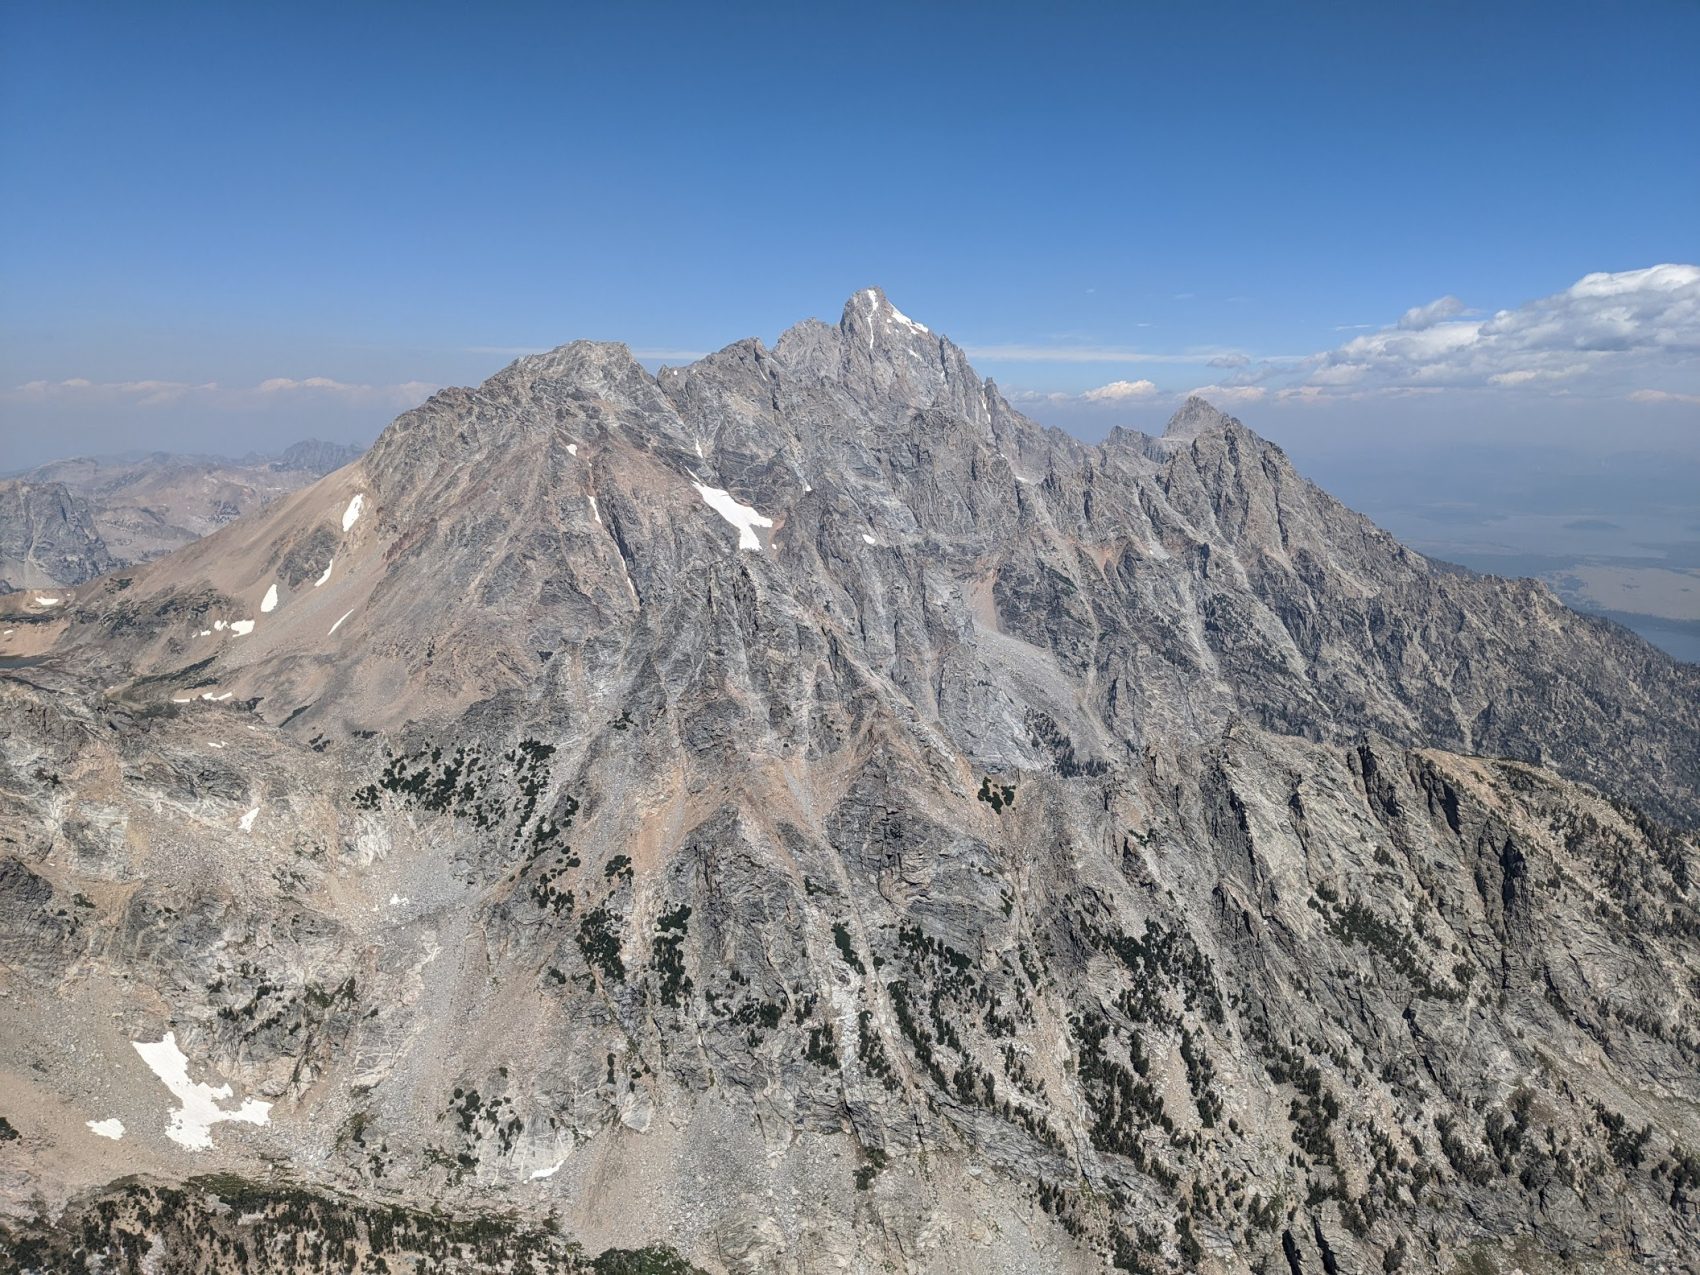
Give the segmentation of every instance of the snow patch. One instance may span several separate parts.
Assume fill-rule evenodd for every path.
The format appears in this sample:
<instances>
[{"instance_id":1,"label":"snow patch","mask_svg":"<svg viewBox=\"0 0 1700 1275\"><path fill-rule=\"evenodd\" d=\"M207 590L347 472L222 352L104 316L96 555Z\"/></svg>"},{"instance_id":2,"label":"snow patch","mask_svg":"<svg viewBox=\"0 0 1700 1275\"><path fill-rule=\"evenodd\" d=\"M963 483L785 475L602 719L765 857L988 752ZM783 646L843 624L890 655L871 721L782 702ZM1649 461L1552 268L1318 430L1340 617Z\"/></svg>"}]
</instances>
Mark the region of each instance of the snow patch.
<instances>
[{"instance_id":1,"label":"snow patch","mask_svg":"<svg viewBox=\"0 0 1700 1275\"><path fill-rule=\"evenodd\" d=\"M364 501L364 493L358 493L353 496L342 517L342 527L345 532L351 529L360 516Z\"/></svg>"},{"instance_id":2,"label":"snow patch","mask_svg":"<svg viewBox=\"0 0 1700 1275\"><path fill-rule=\"evenodd\" d=\"M552 1177L566 1162L564 1158L546 1168L535 1170L529 1175L529 1180L536 1181Z\"/></svg>"},{"instance_id":3,"label":"snow patch","mask_svg":"<svg viewBox=\"0 0 1700 1275\"><path fill-rule=\"evenodd\" d=\"M217 749L223 749L227 746L224 742L214 741L207 741L209 747Z\"/></svg>"},{"instance_id":4,"label":"snow patch","mask_svg":"<svg viewBox=\"0 0 1700 1275\"><path fill-rule=\"evenodd\" d=\"M273 581L261 603L260 610L262 614L269 613L275 609L278 604L278 592L277 585Z\"/></svg>"},{"instance_id":5,"label":"snow patch","mask_svg":"<svg viewBox=\"0 0 1700 1275\"><path fill-rule=\"evenodd\" d=\"M739 531L739 548L745 550L760 551L762 546L754 531L756 527L771 528L774 524L772 519L761 514L751 506L740 503L725 490L693 482L693 486L704 501Z\"/></svg>"},{"instance_id":6,"label":"snow patch","mask_svg":"<svg viewBox=\"0 0 1700 1275\"><path fill-rule=\"evenodd\" d=\"M900 312L888 302L888 306L893 319L900 324L920 334L930 334L929 329Z\"/></svg>"},{"instance_id":7,"label":"snow patch","mask_svg":"<svg viewBox=\"0 0 1700 1275\"><path fill-rule=\"evenodd\" d=\"M245 636L254 630L256 621L250 619L231 622L228 626L232 632L238 636Z\"/></svg>"},{"instance_id":8,"label":"snow patch","mask_svg":"<svg viewBox=\"0 0 1700 1275\"><path fill-rule=\"evenodd\" d=\"M328 582L331 576L334 566L334 556L328 563L323 573L315 582L314 587L317 588Z\"/></svg>"},{"instance_id":9,"label":"snow patch","mask_svg":"<svg viewBox=\"0 0 1700 1275\"><path fill-rule=\"evenodd\" d=\"M403 906L411 902L408 898L392 893L389 899L389 906Z\"/></svg>"},{"instance_id":10,"label":"snow patch","mask_svg":"<svg viewBox=\"0 0 1700 1275\"><path fill-rule=\"evenodd\" d=\"M595 521L600 524L602 522L597 501L594 495L589 495L588 499Z\"/></svg>"},{"instance_id":11,"label":"snow patch","mask_svg":"<svg viewBox=\"0 0 1700 1275\"><path fill-rule=\"evenodd\" d=\"M57 597L51 597L37 596L33 599L35 604L42 607L55 607L61 604L64 599Z\"/></svg>"},{"instance_id":12,"label":"snow patch","mask_svg":"<svg viewBox=\"0 0 1700 1275\"><path fill-rule=\"evenodd\" d=\"M260 810L260 806L256 805L245 813L239 820L239 827L244 833L251 832L256 818Z\"/></svg>"},{"instance_id":13,"label":"snow patch","mask_svg":"<svg viewBox=\"0 0 1700 1275\"><path fill-rule=\"evenodd\" d=\"M103 1120L91 1120L86 1122L87 1127L98 1136L116 1141L123 1137L125 1128L121 1120L114 1118Z\"/></svg>"},{"instance_id":14,"label":"snow patch","mask_svg":"<svg viewBox=\"0 0 1700 1275\"><path fill-rule=\"evenodd\" d=\"M226 621L219 619L214 622L212 627L214 631L226 629L227 625Z\"/></svg>"},{"instance_id":15,"label":"snow patch","mask_svg":"<svg viewBox=\"0 0 1700 1275\"><path fill-rule=\"evenodd\" d=\"M215 694L211 692L206 692L201 695L201 699L213 702L221 702L233 698L233 692L228 691L221 694Z\"/></svg>"},{"instance_id":16,"label":"snow patch","mask_svg":"<svg viewBox=\"0 0 1700 1275\"><path fill-rule=\"evenodd\" d=\"M866 533L862 533L862 539L865 544L872 546L878 543L876 539L873 535Z\"/></svg>"},{"instance_id":17,"label":"snow patch","mask_svg":"<svg viewBox=\"0 0 1700 1275\"><path fill-rule=\"evenodd\" d=\"M570 443L566 445L566 449L570 455L576 457L578 449L576 444Z\"/></svg>"},{"instance_id":18,"label":"snow patch","mask_svg":"<svg viewBox=\"0 0 1700 1275\"><path fill-rule=\"evenodd\" d=\"M234 1110L226 1110L219 1104L233 1096L229 1083L215 1087L191 1081L188 1075L188 1061L178 1047L173 1032L167 1032L159 1042L131 1042L137 1053L178 1101L180 1106L169 1115L166 1135L183 1147L200 1150L212 1148L210 1125L222 1121L236 1121L258 1125L269 1124L270 1103L250 1098Z\"/></svg>"},{"instance_id":19,"label":"snow patch","mask_svg":"<svg viewBox=\"0 0 1700 1275\"><path fill-rule=\"evenodd\" d=\"M334 634L337 630L353 613L353 608L344 613L331 627L326 636Z\"/></svg>"}]
</instances>

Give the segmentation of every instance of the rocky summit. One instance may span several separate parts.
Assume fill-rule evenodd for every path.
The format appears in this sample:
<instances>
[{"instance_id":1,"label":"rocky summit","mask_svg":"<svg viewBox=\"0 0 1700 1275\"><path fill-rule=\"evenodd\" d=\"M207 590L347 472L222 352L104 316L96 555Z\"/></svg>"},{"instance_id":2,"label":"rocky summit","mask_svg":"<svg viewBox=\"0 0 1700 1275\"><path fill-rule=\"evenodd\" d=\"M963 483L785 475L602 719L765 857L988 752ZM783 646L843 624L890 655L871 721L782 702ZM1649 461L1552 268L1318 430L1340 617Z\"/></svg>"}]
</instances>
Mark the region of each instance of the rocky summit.
<instances>
[{"instance_id":1,"label":"rocky summit","mask_svg":"<svg viewBox=\"0 0 1700 1275\"><path fill-rule=\"evenodd\" d=\"M1481 577L1422 558L1303 479L1277 447L1195 398L1158 438L1120 429L1094 447L1025 419L950 343L865 289L833 325L812 321L652 376L623 345L580 341L512 364L476 389L447 389L396 420L365 456L159 559L63 588L0 597L0 1249L17 1270L322 1271L1506 1272L1695 1271L1700 1256L1700 673L1530 582ZM28 496L32 519L86 529L87 513L57 494Z\"/></svg>"}]
</instances>

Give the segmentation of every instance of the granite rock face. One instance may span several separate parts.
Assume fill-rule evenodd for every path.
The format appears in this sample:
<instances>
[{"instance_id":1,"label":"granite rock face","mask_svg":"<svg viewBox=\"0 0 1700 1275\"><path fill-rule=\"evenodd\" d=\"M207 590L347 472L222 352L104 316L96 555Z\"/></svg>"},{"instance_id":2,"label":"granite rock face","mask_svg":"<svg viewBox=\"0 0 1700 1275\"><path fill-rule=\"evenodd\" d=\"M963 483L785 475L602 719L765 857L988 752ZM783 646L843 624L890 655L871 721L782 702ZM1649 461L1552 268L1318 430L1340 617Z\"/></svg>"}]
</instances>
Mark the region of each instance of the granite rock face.
<instances>
[{"instance_id":1,"label":"granite rock face","mask_svg":"<svg viewBox=\"0 0 1700 1275\"><path fill-rule=\"evenodd\" d=\"M38 483L14 481L0 483L0 593L31 587L52 588L59 585L84 582L110 570L117 564L95 529L88 503L72 495L63 483Z\"/></svg>"},{"instance_id":2,"label":"granite rock face","mask_svg":"<svg viewBox=\"0 0 1700 1275\"><path fill-rule=\"evenodd\" d=\"M1700 675L1611 624L1570 613L1540 585L1461 575L1426 561L1303 480L1275 446L1196 399L1156 438L1121 431L1092 448L1021 417L954 347L867 289L842 314L651 376L621 345L581 342L517 362L475 390L447 390L397 420L363 459L159 561L83 585L60 607L1 601L14 665L0 685L0 1065L19 1138L0 1151L0 1196L15 1219L81 1216L121 1172L169 1183L214 1170L354 1199L559 1222L591 1252L668 1243L703 1270L1604 1270L1692 1264L1700 1247ZM210 1150L185 1149L165 1129L173 1096L131 1047L172 1031L193 1079L271 1104L267 1124L215 1123ZM122 1118L115 1144L85 1125Z\"/></svg>"}]
</instances>

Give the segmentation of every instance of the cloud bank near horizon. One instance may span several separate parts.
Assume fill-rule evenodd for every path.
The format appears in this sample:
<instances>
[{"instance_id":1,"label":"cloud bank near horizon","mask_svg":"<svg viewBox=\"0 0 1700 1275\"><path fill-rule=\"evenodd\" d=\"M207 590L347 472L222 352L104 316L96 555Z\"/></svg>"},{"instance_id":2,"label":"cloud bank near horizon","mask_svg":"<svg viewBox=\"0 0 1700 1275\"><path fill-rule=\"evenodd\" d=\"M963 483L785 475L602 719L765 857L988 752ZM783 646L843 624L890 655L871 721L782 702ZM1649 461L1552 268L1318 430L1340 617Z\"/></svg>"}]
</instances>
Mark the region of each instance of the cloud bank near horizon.
<instances>
[{"instance_id":1,"label":"cloud bank near horizon","mask_svg":"<svg viewBox=\"0 0 1700 1275\"><path fill-rule=\"evenodd\" d=\"M1152 379L1119 380L1077 393L1016 388L1011 398L1033 404L1123 405L1136 398L1203 396L1224 406L1266 402L1330 402L1468 391L1615 398L1639 404L1700 405L1700 265L1664 264L1629 271L1590 273L1562 291L1481 318L1451 294L1410 308L1395 320L1312 355L1263 357L1245 352L1189 352L1177 355L1127 351L1126 363L1152 369L1200 363L1230 374L1203 385L1170 375L1168 389L1160 391ZM985 347L985 357L1035 363L1110 362L1105 347ZM1151 388L1136 396L1122 389L1132 384ZM1367 325L1341 325L1342 331Z\"/></svg>"},{"instance_id":2,"label":"cloud bank near horizon","mask_svg":"<svg viewBox=\"0 0 1700 1275\"><path fill-rule=\"evenodd\" d=\"M1005 390L1012 401L1092 436L1122 414L1158 411L1195 393L1226 409L1470 395L1474 404L1503 399L1507 411L1528 411L1531 404L1611 402L1679 421L1700 406L1700 265L1669 263L1634 270L1590 273L1560 291L1485 316L1452 294L1410 307L1382 326L1340 325L1350 338L1313 354L1268 356L1224 348L1162 352L1104 343L967 346L970 356L991 364L1116 366L1124 374L1082 390L1012 386ZM92 376L32 379L0 392L12 442L0 460L0 469L47 459L53 442L82 451L94 446L184 446L172 434L193 435L193 446L246 433L235 450L247 451L256 439L321 433L368 439L396 412L417 405L453 377L373 383L316 375L277 375L249 384L157 378L99 380ZM683 360L697 351L640 347L634 352L651 362Z\"/></svg>"}]
</instances>

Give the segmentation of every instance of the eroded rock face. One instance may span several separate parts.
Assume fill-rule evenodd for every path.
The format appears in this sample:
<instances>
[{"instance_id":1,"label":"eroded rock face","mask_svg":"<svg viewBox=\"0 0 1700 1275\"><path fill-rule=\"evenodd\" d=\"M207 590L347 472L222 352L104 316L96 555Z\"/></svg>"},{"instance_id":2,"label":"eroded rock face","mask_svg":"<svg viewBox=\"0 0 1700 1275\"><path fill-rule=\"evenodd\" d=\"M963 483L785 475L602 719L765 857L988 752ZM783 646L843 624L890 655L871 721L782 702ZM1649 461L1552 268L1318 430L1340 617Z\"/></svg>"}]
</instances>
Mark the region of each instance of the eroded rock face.
<instances>
[{"instance_id":1,"label":"eroded rock face","mask_svg":"<svg viewBox=\"0 0 1700 1275\"><path fill-rule=\"evenodd\" d=\"M15 481L0 482L0 591L51 587L82 582L111 570L117 564L97 532L87 503L71 494L63 483L38 483Z\"/></svg>"},{"instance_id":2,"label":"eroded rock face","mask_svg":"<svg viewBox=\"0 0 1700 1275\"><path fill-rule=\"evenodd\" d=\"M1697 675L1614 626L1569 613L1543 588L1440 570L1302 480L1275 447L1196 400L1157 439L1123 432L1091 448L1021 418L959 352L871 290L852 297L837 327L813 322L652 377L621 346L582 342L516 363L476 390L448 390L397 421L362 461L157 563L78 589L59 617L30 619L32 662L2 684L0 912L7 918L0 1055L19 1139L5 1151L13 1213L99 1189L122 1169L172 1182L212 1167L249 1176L282 1157L313 1190L561 1221L591 1251L669 1243L704 1270L1443 1270L1464 1259L1590 1271L1693 1259L1700 1172L1700 939ZM215 1124L204 1152L166 1137L170 1099L131 1048L172 1030L192 1082L270 1105L265 1125ZM127 1130L114 1145L84 1127L113 1117Z\"/></svg>"}]
</instances>

